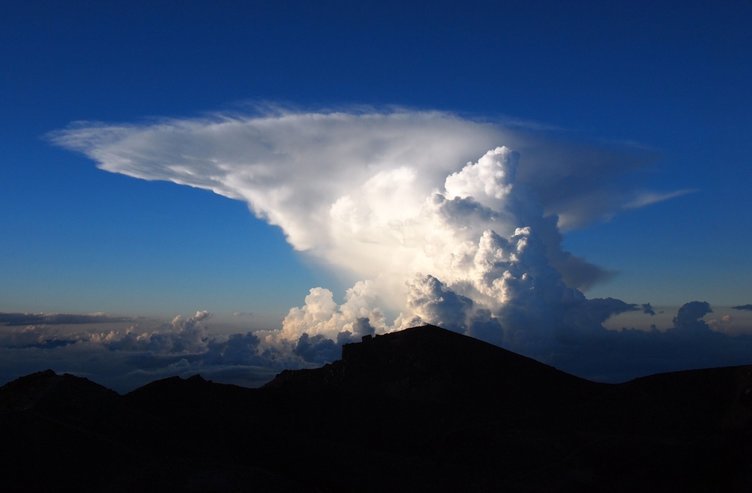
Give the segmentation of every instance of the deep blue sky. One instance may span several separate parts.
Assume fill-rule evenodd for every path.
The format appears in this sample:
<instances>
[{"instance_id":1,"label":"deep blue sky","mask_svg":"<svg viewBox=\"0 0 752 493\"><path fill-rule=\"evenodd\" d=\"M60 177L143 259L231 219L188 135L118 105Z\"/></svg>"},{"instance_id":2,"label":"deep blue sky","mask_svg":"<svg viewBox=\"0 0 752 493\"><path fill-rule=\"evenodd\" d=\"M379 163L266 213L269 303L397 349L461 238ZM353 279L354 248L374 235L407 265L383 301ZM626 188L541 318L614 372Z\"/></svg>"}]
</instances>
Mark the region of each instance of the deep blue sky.
<instances>
[{"instance_id":1,"label":"deep blue sky","mask_svg":"<svg viewBox=\"0 0 752 493\"><path fill-rule=\"evenodd\" d=\"M171 314L203 308L215 312L253 311L275 321L314 285L341 286L322 269L292 252L279 231L251 217L243 203L172 184L147 182L103 172L86 158L51 145L44 135L76 121L134 122L150 117L190 117L217 110L237 110L248 102L279 102L305 107L339 106L351 104L390 105L446 110L479 118L513 118L557 127L579 139L636 142L655 151L656 162L645 184L662 190L697 189L695 193L624 214L565 236L569 250L620 274L594 289L588 296L614 296L630 301L672 305L699 298L720 306L752 302L750 191L752 143L752 2L732 0L720 2L550 2L426 3L422 6L380 2L5 2L0 20L0 166L2 235L0 241L0 311L102 311L133 314Z\"/></svg>"}]
</instances>

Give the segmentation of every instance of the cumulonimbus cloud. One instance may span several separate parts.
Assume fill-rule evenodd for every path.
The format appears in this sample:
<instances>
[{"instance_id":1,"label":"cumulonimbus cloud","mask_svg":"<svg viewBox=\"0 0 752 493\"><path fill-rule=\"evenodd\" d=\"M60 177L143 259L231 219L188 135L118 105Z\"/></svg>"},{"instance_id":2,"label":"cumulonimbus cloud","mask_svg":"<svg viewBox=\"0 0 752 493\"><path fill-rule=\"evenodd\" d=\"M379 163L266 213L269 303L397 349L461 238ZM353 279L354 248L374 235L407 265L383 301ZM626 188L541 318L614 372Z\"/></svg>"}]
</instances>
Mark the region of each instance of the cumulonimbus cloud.
<instances>
[{"instance_id":1,"label":"cumulonimbus cloud","mask_svg":"<svg viewBox=\"0 0 752 493\"><path fill-rule=\"evenodd\" d=\"M314 344L340 343L367 333L392 330L422 321L437 323L530 353L547 353L562 330L588 331L615 313L638 309L636 305L586 299L581 291L611 274L562 249L562 228L578 227L623 211L679 196L685 191L646 192L642 183L634 183L635 172L647 165L646 153L632 148L574 144L539 133L439 112L396 110L384 112L307 112L283 111L251 116L226 115L122 125L79 123L50 135L57 144L86 154L105 170L147 180L163 180L207 190L246 202L255 215L282 229L292 247L315 256L358 282L347 293L343 304L336 303L330 290L313 287L303 306L291 309L280 331L263 335L261 344L293 342L302 354L326 354L324 345L319 352Z\"/></svg>"}]
</instances>

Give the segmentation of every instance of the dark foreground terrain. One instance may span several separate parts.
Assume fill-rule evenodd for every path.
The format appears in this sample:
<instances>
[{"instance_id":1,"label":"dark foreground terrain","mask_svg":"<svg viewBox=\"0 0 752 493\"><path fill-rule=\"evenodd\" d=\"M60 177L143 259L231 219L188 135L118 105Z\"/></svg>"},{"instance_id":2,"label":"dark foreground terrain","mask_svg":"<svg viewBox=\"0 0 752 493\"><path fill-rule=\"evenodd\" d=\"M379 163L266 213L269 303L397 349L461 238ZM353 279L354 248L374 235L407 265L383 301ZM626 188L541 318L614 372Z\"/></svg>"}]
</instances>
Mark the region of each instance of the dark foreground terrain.
<instances>
[{"instance_id":1,"label":"dark foreground terrain","mask_svg":"<svg viewBox=\"0 0 752 493\"><path fill-rule=\"evenodd\" d=\"M752 366L701 370L658 375L619 385L594 384L483 342L427 325L344 346L342 360L316 370L286 371L259 390L207 382L200 377L163 379L121 396L86 379L47 371L26 376L0 388L0 491L184 491L333 492L468 491L541 492L752 491Z\"/></svg>"}]
</instances>

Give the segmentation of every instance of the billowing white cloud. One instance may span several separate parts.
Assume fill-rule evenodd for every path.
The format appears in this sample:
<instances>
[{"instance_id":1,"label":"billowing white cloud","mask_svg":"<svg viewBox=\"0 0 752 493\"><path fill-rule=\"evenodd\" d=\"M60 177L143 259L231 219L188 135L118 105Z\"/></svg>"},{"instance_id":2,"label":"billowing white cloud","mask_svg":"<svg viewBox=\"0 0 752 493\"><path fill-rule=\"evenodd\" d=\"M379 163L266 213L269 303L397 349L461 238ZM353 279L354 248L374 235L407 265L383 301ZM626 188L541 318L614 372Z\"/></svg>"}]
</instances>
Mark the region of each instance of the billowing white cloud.
<instances>
[{"instance_id":1,"label":"billowing white cloud","mask_svg":"<svg viewBox=\"0 0 752 493\"><path fill-rule=\"evenodd\" d=\"M314 336L320 335L335 341L343 333L347 333L359 340L361 336L374 333L374 326L383 331L385 327L385 317L377 307L379 303L378 299L372 291L372 283L362 280L346 291L344 304L339 305L334 301L332 292L321 287L313 288L305 299L305 306L298 308L292 308L284 319L280 336L285 339L296 340L305 333Z\"/></svg>"},{"instance_id":2,"label":"billowing white cloud","mask_svg":"<svg viewBox=\"0 0 752 493\"><path fill-rule=\"evenodd\" d=\"M630 184L633 172L646 165L645 155L633 149L580 145L443 112L394 111L388 112L280 112L257 116L219 116L203 119L168 120L132 125L78 124L51 136L56 143L85 153L105 170L147 180L163 180L209 190L230 198L245 201L257 216L282 229L293 248L305 251L352 278L358 280L339 305L330 290L313 287L302 306L290 310L280 330L259 334L259 347L292 352L312 362L331 354L331 347L368 333L395 330L421 321L444 325L542 358L553 352L558 337L595 330L609 315L636 307L586 299L581 290L610 274L562 249L561 227L578 227L624 210L680 195L686 191L649 192ZM172 324L189 350L207 344L200 312L190 319L177 318ZM150 337L149 342L168 344L168 340Z\"/></svg>"},{"instance_id":3,"label":"billowing white cloud","mask_svg":"<svg viewBox=\"0 0 752 493\"><path fill-rule=\"evenodd\" d=\"M500 134L499 128L433 112L398 112L394 113L285 113L259 117L219 117L209 120L170 120L144 125L82 125L55 134L54 140L62 145L85 152L105 170L148 180L164 180L209 190L234 199L245 200L256 214L281 227L294 248L304 250L331 248L330 209L335 202L370 180L371 200L377 200L386 193L400 202L388 209L380 208L379 219L400 214L399 205L416 205L408 193L400 199L395 192L401 190L424 196L460 163L472 158L479 150L496 145Z\"/></svg>"},{"instance_id":4,"label":"billowing white cloud","mask_svg":"<svg viewBox=\"0 0 752 493\"><path fill-rule=\"evenodd\" d=\"M532 191L546 216L564 218L567 225L576 225L612 215L634 199L636 189L624 179L646 165L646 153L630 148L574 144L535 133L472 120L441 112L399 110L390 112L279 112L257 116L218 116L202 119L166 120L134 125L78 124L50 135L57 144L86 153L104 170L148 180L164 180L213 191L227 197L246 201L255 214L282 228L294 249L309 251L360 279L371 278L383 265L373 260L392 257L394 245L416 243L428 228L415 230L415 220L430 193L444 187L447 176L458 171L464 164L501 145L521 150L524 162L515 180ZM482 175L451 178L448 193L470 193L462 188L485 179ZM369 261L349 260L360 250ZM475 172L498 172L478 167ZM384 250L392 251L391 255L376 255Z\"/></svg>"}]
</instances>

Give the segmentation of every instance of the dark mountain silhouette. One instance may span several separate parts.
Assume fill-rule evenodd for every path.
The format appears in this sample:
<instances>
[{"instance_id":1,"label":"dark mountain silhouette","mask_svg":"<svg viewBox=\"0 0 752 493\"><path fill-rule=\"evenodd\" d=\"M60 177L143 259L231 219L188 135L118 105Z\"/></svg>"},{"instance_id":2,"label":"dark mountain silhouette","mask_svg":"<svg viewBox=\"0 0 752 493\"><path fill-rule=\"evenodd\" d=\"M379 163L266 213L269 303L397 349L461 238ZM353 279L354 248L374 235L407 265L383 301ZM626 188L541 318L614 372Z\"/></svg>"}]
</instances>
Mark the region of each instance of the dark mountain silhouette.
<instances>
[{"instance_id":1,"label":"dark mountain silhouette","mask_svg":"<svg viewBox=\"0 0 752 493\"><path fill-rule=\"evenodd\" d=\"M284 371L265 387L308 392L333 391L337 392L380 393L396 398L423 401L450 401L460 394L471 399L503 399L505 392L519 393L523 397L541 393L560 394L595 388L596 384L570 375L533 360L476 339L430 325L426 325L382 336L365 337L362 343L348 344L343 347L341 360L318 369L306 370Z\"/></svg>"},{"instance_id":2,"label":"dark mountain silhouette","mask_svg":"<svg viewBox=\"0 0 752 493\"><path fill-rule=\"evenodd\" d=\"M117 393L87 379L68 374L58 375L50 369L23 377L11 382L0 388L0 411L21 411L30 409L52 413L91 418L84 413L103 406L108 407L119 399Z\"/></svg>"},{"instance_id":3,"label":"dark mountain silhouette","mask_svg":"<svg viewBox=\"0 0 752 493\"><path fill-rule=\"evenodd\" d=\"M700 370L657 375L614 386L590 382L497 347L431 325L370 338L344 346L341 360L314 370L284 371L260 390L210 382L200 377L163 379L121 396L83 378L46 371L23 377L0 388L0 432L3 439L1 491L335 491L501 491L524 492L585 491L752 491L752 366Z\"/></svg>"}]
</instances>

